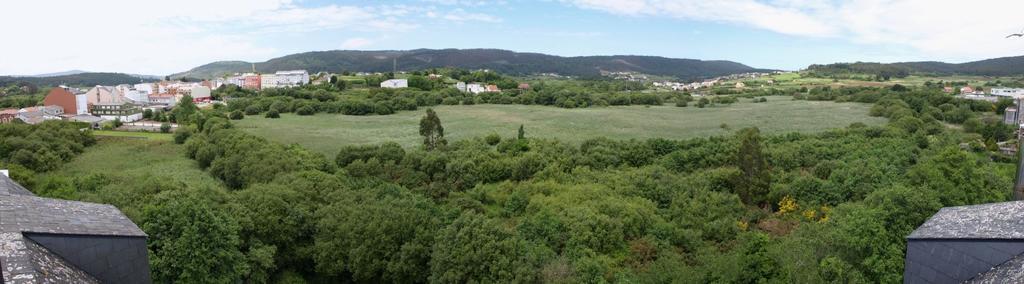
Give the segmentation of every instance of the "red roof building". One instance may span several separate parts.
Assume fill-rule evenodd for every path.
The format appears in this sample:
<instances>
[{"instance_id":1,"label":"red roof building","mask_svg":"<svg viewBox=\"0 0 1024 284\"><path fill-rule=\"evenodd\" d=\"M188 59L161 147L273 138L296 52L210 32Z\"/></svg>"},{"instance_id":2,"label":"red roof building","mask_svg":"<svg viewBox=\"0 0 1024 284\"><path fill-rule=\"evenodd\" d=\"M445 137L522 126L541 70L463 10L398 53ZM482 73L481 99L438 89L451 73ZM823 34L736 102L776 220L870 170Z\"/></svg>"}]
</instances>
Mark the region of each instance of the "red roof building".
<instances>
[{"instance_id":1,"label":"red roof building","mask_svg":"<svg viewBox=\"0 0 1024 284\"><path fill-rule=\"evenodd\" d=\"M486 92L500 92L500 90L497 86L492 84L493 85L487 85L486 88Z\"/></svg>"},{"instance_id":2,"label":"red roof building","mask_svg":"<svg viewBox=\"0 0 1024 284\"><path fill-rule=\"evenodd\" d=\"M75 114L79 114L78 106L75 95L67 89L63 87L55 87L50 90L48 94L44 99L44 106L57 106L63 108L63 113Z\"/></svg>"},{"instance_id":3,"label":"red roof building","mask_svg":"<svg viewBox=\"0 0 1024 284\"><path fill-rule=\"evenodd\" d=\"M4 110L0 110L0 123L9 123L14 121L18 114L18 109L2 109Z\"/></svg>"}]
</instances>

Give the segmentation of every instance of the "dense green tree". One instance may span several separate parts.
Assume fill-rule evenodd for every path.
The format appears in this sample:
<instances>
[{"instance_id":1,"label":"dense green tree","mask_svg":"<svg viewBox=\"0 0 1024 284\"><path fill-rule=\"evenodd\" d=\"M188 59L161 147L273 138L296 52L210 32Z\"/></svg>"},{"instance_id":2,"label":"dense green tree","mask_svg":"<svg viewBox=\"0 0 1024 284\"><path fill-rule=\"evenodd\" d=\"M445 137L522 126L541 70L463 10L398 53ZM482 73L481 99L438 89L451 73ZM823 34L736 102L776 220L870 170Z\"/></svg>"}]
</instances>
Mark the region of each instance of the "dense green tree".
<instances>
[{"instance_id":1,"label":"dense green tree","mask_svg":"<svg viewBox=\"0 0 1024 284\"><path fill-rule=\"evenodd\" d=\"M737 135L740 142L739 149L735 161L742 174L738 183L736 191L747 204L763 206L767 204L766 196L771 182L771 175L768 163L768 160L763 151L762 139L758 128L747 128L739 131Z\"/></svg>"},{"instance_id":2,"label":"dense green tree","mask_svg":"<svg viewBox=\"0 0 1024 284\"><path fill-rule=\"evenodd\" d=\"M200 190L177 190L159 194L153 203L144 209L142 227L149 235L148 244L154 280L161 282L207 283L234 283L243 277L249 269L246 264L244 255L240 250L239 227L236 222L221 205L211 202L208 198L209 192Z\"/></svg>"},{"instance_id":3,"label":"dense green tree","mask_svg":"<svg viewBox=\"0 0 1024 284\"><path fill-rule=\"evenodd\" d=\"M419 134L424 137L424 147L428 150L436 149L447 144L446 140L444 138L444 129L438 116L432 109L428 108L426 111L426 115L420 120Z\"/></svg>"}]
</instances>

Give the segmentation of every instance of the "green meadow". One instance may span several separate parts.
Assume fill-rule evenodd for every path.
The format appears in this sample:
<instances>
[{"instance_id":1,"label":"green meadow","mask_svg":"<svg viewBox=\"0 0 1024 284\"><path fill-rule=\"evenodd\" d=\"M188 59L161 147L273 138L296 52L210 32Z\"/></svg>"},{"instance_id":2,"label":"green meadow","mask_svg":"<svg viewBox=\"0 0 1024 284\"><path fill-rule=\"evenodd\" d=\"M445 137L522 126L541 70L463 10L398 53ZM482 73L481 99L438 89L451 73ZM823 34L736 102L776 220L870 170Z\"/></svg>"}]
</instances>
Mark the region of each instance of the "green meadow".
<instances>
[{"instance_id":1,"label":"green meadow","mask_svg":"<svg viewBox=\"0 0 1024 284\"><path fill-rule=\"evenodd\" d=\"M607 137L615 139L634 139L659 138L680 139L730 134L735 129L755 126L767 133L812 132L847 126L855 121L875 126L884 123L886 119L868 116L869 104L808 101L793 100L790 96L769 97L768 103L752 103L750 99L741 99L740 103L705 108L668 106L625 106L566 109L547 106L503 105L468 105L435 107L445 129L445 137L451 141L483 136L493 133L506 137L514 136L518 127L524 125L527 136L559 139L573 144L596 137ZM394 141L406 147L419 146L418 123L423 114L422 110L406 111L384 116L352 116L336 114L320 114L309 116L284 114L278 119L270 119L259 116L249 116L234 123L237 127L277 142L289 144L296 143L331 156L343 145L366 144Z\"/></svg>"}]
</instances>

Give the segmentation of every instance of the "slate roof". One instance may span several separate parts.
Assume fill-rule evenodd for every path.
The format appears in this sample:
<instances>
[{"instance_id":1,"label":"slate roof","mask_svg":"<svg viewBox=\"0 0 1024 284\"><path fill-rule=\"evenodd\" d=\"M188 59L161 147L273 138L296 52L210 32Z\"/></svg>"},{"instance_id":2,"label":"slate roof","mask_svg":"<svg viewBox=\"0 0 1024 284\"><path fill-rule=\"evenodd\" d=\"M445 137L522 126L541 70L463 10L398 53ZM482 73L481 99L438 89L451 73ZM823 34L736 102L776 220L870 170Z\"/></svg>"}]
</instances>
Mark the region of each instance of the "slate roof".
<instances>
[{"instance_id":1,"label":"slate roof","mask_svg":"<svg viewBox=\"0 0 1024 284\"><path fill-rule=\"evenodd\" d=\"M963 283L980 284L1013 283L1024 283L1024 257L1019 255L1014 258L998 266L991 269L991 270Z\"/></svg>"},{"instance_id":2,"label":"slate roof","mask_svg":"<svg viewBox=\"0 0 1024 284\"><path fill-rule=\"evenodd\" d=\"M7 195L23 195L34 196L31 192L15 182L9 178L5 176L0 175L0 196Z\"/></svg>"},{"instance_id":3,"label":"slate roof","mask_svg":"<svg viewBox=\"0 0 1024 284\"><path fill-rule=\"evenodd\" d=\"M1024 214L1024 200L1007 202L943 208L909 235L907 239L1024 239Z\"/></svg>"},{"instance_id":4,"label":"slate roof","mask_svg":"<svg viewBox=\"0 0 1024 284\"><path fill-rule=\"evenodd\" d=\"M58 254L32 240L27 234L47 234L73 236L105 236L141 239L143 249L146 234L116 208L109 205L38 197L6 176L0 174L0 271L4 283L99 283L96 278ZM148 271L145 271L144 280L148 280Z\"/></svg>"}]
</instances>

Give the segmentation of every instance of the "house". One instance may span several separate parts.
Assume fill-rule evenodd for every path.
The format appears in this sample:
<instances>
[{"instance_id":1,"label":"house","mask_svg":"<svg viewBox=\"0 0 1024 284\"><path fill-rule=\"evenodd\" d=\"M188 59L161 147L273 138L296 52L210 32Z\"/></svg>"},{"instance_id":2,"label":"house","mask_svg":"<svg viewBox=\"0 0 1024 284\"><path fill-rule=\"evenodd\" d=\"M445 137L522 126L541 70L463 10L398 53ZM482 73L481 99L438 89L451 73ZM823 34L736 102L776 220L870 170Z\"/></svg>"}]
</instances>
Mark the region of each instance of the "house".
<instances>
[{"instance_id":1,"label":"house","mask_svg":"<svg viewBox=\"0 0 1024 284\"><path fill-rule=\"evenodd\" d=\"M491 84L486 86L486 92L500 92L501 90L495 85Z\"/></svg>"},{"instance_id":2,"label":"house","mask_svg":"<svg viewBox=\"0 0 1024 284\"><path fill-rule=\"evenodd\" d=\"M391 80L387 80L380 83L380 87L383 88L407 88L408 86L408 80L404 79L389 79Z\"/></svg>"},{"instance_id":3,"label":"house","mask_svg":"<svg viewBox=\"0 0 1024 284\"><path fill-rule=\"evenodd\" d=\"M462 81L455 83L454 87L461 92L467 92L467 86L465 82L460 82Z\"/></svg>"},{"instance_id":4,"label":"house","mask_svg":"<svg viewBox=\"0 0 1024 284\"><path fill-rule=\"evenodd\" d=\"M745 88L745 84L742 82L738 82L735 84L735 88L740 89Z\"/></svg>"},{"instance_id":5,"label":"house","mask_svg":"<svg viewBox=\"0 0 1024 284\"><path fill-rule=\"evenodd\" d=\"M1021 269L1024 265L1024 219L1019 217L1024 215L1024 201L1007 202L942 208L907 237L907 243L904 276L904 283L1024 283L1024 273Z\"/></svg>"},{"instance_id":6,"label":"house","mask_svg":"<svg viewBox=\"0 0 1024 284\"><path fill-rule=\"evenodd\" d=\"M9 178L6 170L0 172L0 272L2 283L151 283L150 266L148 261L147 236L142 230L115 207L110 205L39 197Z\"/></svg>"},{"instance_id":7,"label":"house","mask_svg":"<svg viewBox=\"0 0 1024 284\"><path fill-rule=\"evenodd\" d=\"M528 90L530 87L531 86L527 83L520 83L519 85L518 83L517 89L522 90Z\"/></svg>"},{"instance_id":8,"label":"house","mask_svg":"<svg viewBox=\"0 0 1024 284\"><path fill-rule=\"evenodd\" d=\"M975 90L971 87L969 86L965 86L960 89L960 93L963 94L974 94Z\"/></svg>"},{"instance_id":9,"label":"house","mask_svg":"<svg viewBox=\"0 0 1024 284\"><path fill-rule=\"evenodd\" d=\"M87 103L88 105L87 95L84 93L77 93L65 86L53 87L48 93L43 102L45 106L55 106L63 108L63 113L72 114L83 114L88 113Z\"/></svg>"},{"instance_id":10,"label":"house","mask_svg":"<svg viewBox=\"0 0 1024 284\"><path fill-rule=\"evenodd\" d=\"M37 124L47 120L61 120L61 117L64 113L63 108L59 106L41 106L39 107L31 107L19 109L16 117L22 121L29 124Z\"/></svg>"},{"instance_id":11,"label":"house","mask_svg":"<svg viewBox=\"0 0 1024 284\"><path fill-rule=\"evenodd\" d=\"M12 109L4 109L0 110L0 124L5 123L10 123L14 121L14 119L16 119L18 115L18 109Z\"/></svg>"},{"instance_id":12,"label":"house","mask_svg":"<svg viewBox=\"0 0 1024 284\"><path fill-rule=\"evenodd\" d=\"M486 88L481 84L477 83L469 83L471 84L467 84L466 88L468 92L475 94L486 92Z\"/></svg>"},{"instance_id":13,"label":"house","mask_svg":"<svg viewBox=\"0 0 1024 284\"><path fill-rule=\"evenodd\" d=\"M943 88L943 92L948 93L953 93L953 88L948 86Z\"/></svg>"}]
</instances>

